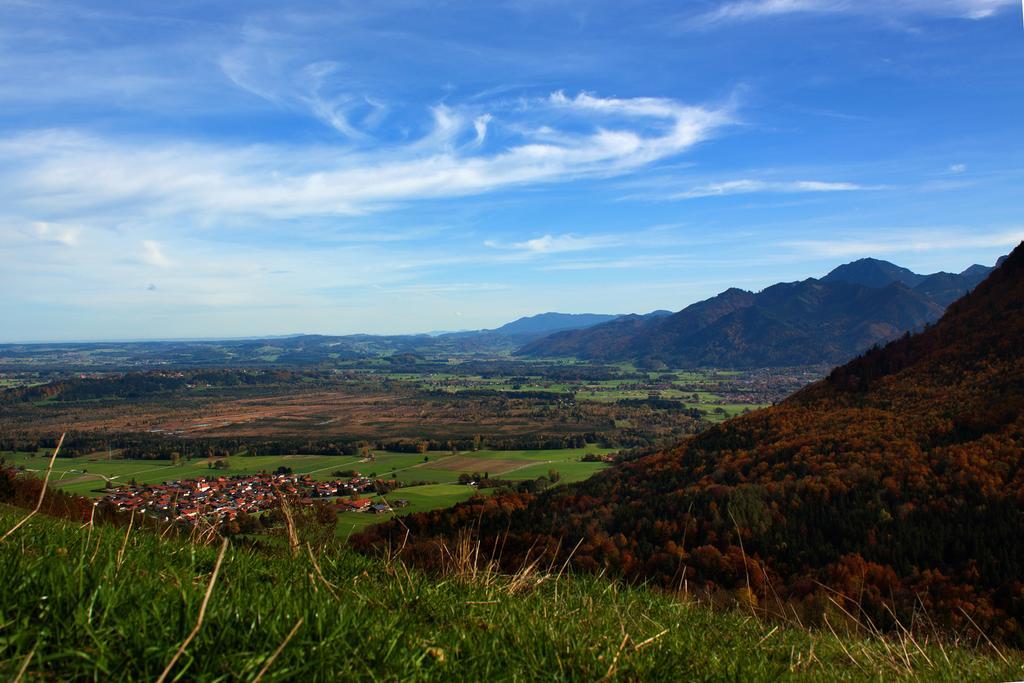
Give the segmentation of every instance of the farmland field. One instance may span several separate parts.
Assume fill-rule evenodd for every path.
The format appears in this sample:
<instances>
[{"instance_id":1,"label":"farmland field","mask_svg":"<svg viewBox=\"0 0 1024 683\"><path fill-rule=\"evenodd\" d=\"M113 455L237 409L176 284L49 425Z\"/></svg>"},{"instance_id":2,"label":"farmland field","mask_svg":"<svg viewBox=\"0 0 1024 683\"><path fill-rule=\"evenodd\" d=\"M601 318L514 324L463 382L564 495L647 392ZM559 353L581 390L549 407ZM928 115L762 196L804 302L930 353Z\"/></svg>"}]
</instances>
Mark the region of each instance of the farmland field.
<instances>
[{"instance_id":1,"label":"farmland field","mask_svg":"<svg viewBox=\"0 0 1024 683\"><path fill-rule=\"evenodd\" d=\"M317 479L333 479L332 472L353 470L363 475L402 483L425 482L429 483L397 489L385 498L409 500L409 506L398 511L402 514L445 507L468 498L477 491L474 487L457 484L459 475L477 473L500 474L503 480L522 481L548 475L551 470L557 472L560 483L579 481L608 466L602 462L580 462L583 455L609 453L613 450L590 445L585 448L529 451L496 451L405 453L373 452L371 458L348 456L289 455L254 456L238 455L215 459L227 461L227 469L212 469L213 459L198 459L175 465L167 461L108 459L106 452L70 458L57 457L51 476L51 486L70 493L92 497L102 497L106 480L117 486L134 481L140 484L155 484L170 480L258 473L288 466L294 474L308 474ZM29 472L42 476L49 461L49 454L41 451L36 453L16 452L0 452L0 456L7 464L24 467ZM339 533L348 534L352 529L389 519L392 515L373 515L365 513L341 513L339 521Z\"/></svg>"},{"instance_id":2,"label":"farmland field","mask_svg":"<svg viewBox=\"0 0 1024 683\"><path fill-rule=\"evenodd\" d=\"M409 505L390 513L378 514L351 512L339 513L336 534L342 537L346 537L371 525L385 521L399 515L432 510L447 507L466 500L478 492L472 487L454 484L433 484L401 489L383 497L390 501L401 499L408 500ZM379 500L381 496L375 496L373 500Z\"/></svg>"},{"instance_id":3,"label":"farmland field","mask_svg":"<svg viewBox=\"0 0 1024 683\"><path fill-rule=\"evenodd\" d=\"M10 388L0 392L4 408L0 421L0 433L50 435L64 431L112 434L131 432L199 439L252 439L284 436L339 440L421 439L510 438L541 434L617 433L616 420L631 420L638 411L645 414L631 424L670 428L674 438L694 431L694 420L717 422L736 413L768 405L820 375L818 370L723 372L713 370L652 373L614 366L549 365L496 360L443 365L427 363L412 366L420 372L381 369L366 363L357 368L322 371L256 371L236 370L110 374L81 377L60 376L45 384L36 373L10 374L4 380Z\"/></svg>"},{"instance_id":4,"label":"farmland field","mask_svg":"<svg viewBox=\"0 0 1024 683\"><path fill-rule=\"evenodd\" d=\"M563 483L585 480L609 464L581 461L584 455L666 446L736 414L768 404L815 377L816 369L733 372L706 370L648 372L632 366L462 357L413 359L366 359L325 368L195 369L74 373L42 369L6 372L0 394L0 450L8 462L38 473L46 466L46 450L63 431L69 434L52 476L52 485L67 492L98 498L107 485L149 484L214 475L252 474L285 468L325 480L337 471L354 472L372 479L397 482L402 488L389 494L409 501L408 512L446 506L470 497L477 489L458 482L461 474L513 482L539 481ZM359 513L343 513L341 533L388 517ZM255 349L267 363L274 350Z\"/></svg>"}]
</instances>

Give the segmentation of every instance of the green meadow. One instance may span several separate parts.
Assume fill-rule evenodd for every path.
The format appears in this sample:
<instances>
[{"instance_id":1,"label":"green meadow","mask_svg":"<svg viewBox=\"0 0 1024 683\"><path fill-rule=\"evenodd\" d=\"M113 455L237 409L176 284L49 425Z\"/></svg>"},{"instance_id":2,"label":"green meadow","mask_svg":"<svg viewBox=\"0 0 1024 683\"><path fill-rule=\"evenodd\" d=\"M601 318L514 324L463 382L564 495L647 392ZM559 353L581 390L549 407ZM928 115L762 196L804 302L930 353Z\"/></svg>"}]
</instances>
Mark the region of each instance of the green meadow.
<instances>
[{"instance_id":1,"label":"green meadow","mask_svg":"<svg viewBox=\"0 0 1024 683\"><path fill-rule=\"evenodd\" d=\"M391 479L393 472L399 481L430 481L439 483L404 488L394 491L384 498L391 500L402 498L409 501L408 507L398 509L391 513L373 514L349 512L339 514L338 533L343 536L399 515L447 507L463 501L478 493L489 495L494 489L479 490L470 486L455 484L460 473L484 473L503 480L518 481L548 477L552 470L558 473L558 484L584 480L609 465L602 462L581 462L579 458L588 453L609 453L615 451L592 446L582 449L519 451L479 451L454 455L449 453L405 454L388 453L377 455L375 462L358 464L352 468L366 474L375 473ZM498 462L507 467L509 461L516 461L514 468L500 473L488 469ZM454 459L468 466L455 469L443 469ZM372 500L379 500L380 496L372 496Z\"/></svg>"},{"instance_id":2,"label":"green meadow","mask_svg":"<svg viewBox=\"0 0 1024 683\"><path fill-rule=\"evenodd\" d=\"M399 499L407 500L409 504L390 513L377 514L353 512L338 513L337 535L346 538L353 533L360 531L371 525L385 521L399 515L432 510L451 506L469 498L478 491L473 487L455 484L436 484L412 487L397 490L386 496L371 496L374 501L383 500L392 503Z\"/></svg>"},{"instance_id":3,"label":"green meadow","mask_svg":"<svg viewBox=\"0 0 1024 683\"><path fill-rule=\"evenodd\" d=\"M552 469L558 473L559 483L580 481L607 467L607 463L579 461L588 453L601 454L615 451L591 445L581 449L541 450L406 453L379 451L370 459L348 456L288 455L257 456L237 455L221 458L229 463L226 470L212 469L208 460L183 461L176 466L167 461L108 459L106 453L70 458L56 458L51 476L51 486L70 493L94 497L102 496L107 480L113 485L124 485L133 480L141 484L155 484L167 481L218 475L251 474L289 466L295 474L308 474L318 479L332 479L334 471L354 471L381 479L395 479L403 483L430 482L426 485L410 486L395 491L386 497L408 499L409 506L387 514L341 513L338 529L342 536L396 515L447 507L471 497L477 491L474 487L456 484L460 474L485 473L496 478L514 481L547 477ZM41 451L37 453L0 453L9 464L21 465L38 476L42 477L49 462L49 454Z\"/></svg>"}]
</instances>

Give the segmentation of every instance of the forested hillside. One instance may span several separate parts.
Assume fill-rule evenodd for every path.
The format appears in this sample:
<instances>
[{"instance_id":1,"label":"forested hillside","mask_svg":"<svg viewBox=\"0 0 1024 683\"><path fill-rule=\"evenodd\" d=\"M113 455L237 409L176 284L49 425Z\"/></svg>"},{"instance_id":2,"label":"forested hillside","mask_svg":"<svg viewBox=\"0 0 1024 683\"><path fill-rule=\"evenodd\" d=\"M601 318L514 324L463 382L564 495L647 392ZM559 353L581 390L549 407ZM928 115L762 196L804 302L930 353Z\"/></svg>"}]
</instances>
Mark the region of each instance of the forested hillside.
<instances>
[{"instance_id":1,"label":"forested hillside","mask_svg":"<svg viewBox=\"0 0 1024 683\"><path fill-rule=\"evenodd\" d=\"M1014 643L1024 643L1024 544L1019 543L1024 512L1024 244L970 294L952 305L938 324L867 353L779 405L731 421L700 434L676 448L621 465L587 482L537 496L511 495L469 502L452 510L416 515L372 530L355 541L364 548L408 538L406 553L426 565L436 561L437 543L471 530L482 542L482 555L493 555L510 568L530 557L548 556L581 569L693 591L738 591L753 603L783 599L811 613L841 593L842 608L884 626L922 615L957 628L973 622Z\"/></svg>"}]
</instances>

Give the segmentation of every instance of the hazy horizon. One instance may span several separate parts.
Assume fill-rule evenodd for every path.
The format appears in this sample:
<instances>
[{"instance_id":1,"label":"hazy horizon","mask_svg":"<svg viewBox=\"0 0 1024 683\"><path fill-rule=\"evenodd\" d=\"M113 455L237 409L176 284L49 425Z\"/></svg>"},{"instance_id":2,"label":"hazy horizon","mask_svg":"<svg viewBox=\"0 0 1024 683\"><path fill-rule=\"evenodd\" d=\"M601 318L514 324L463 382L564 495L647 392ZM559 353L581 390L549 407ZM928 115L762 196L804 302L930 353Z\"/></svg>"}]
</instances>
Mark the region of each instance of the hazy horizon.
<instances>
[{"instance_id":1,"label":"hazy horizon","mask_svg":"<svg viewBox=\"0 0 1024 683\"><path fill-rule=\"evenodd\" d=\"M492 330L521 319L553 314L586 315L590 314L607 315L617 315L646 314L667 310L674 313L696 302L690 300L677 309L669 308L646 309L619 313L595 310L577 311L538 311L521 315L514 319L504 320L489 326L476 328L442 329L395 332L365 332L360 330L333 332L326 332L318 330L309 330L280 333L170 337L147 337L125 338L106 337L51 339L25 339L5 340L0 337L0 344L124 343L171 342L207 341L232 341L239 340L285 338L303 336L343 336L360 335L383 336L431 336ZM992 263L972 264L956 270L945 270L944 272L958 273L973 265L995 266L995 258ZM819 278L827 273L822 273L817 275L809 275L808 278ZM750 291L761 291L761 287ZM1001 253L997 259L1005 255Z\"/></svg>"},{"instance_id":2,"label":"hazy horizon","mask_svg":"<svg viewBox=\"0 0 1024 683\"><path fill-rule=\"evenodd\" d=\"M436 10L400 2L278 5L269 3L187 5L43 2L0 7L0 207L0 342L238 338L300 334L400 334L492 328L545 310L572 313L675 311L733 286L753 290L824 274L841 263L872 256L924 273L991 264L1024 238L1020 209L1024 44L1017 0L838 1L712 0L634 4L512 1L491 6L456 1Z\"/></svg>"}]
</instances>

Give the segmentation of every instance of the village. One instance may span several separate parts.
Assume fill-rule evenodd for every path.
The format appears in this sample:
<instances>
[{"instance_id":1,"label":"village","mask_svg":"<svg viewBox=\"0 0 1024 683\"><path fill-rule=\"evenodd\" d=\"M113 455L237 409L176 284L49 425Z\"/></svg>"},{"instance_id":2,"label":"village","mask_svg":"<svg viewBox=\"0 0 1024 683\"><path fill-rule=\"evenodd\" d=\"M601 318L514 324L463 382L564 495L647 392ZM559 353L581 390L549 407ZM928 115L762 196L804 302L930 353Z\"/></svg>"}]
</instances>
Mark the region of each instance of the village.
<instances>
[{"instance_id":1,"label":"village","mask_svg":"<svg viewBox=\"0 0 1024 683\"><path fill-rule=\"evenodd\" d=\"M192 523L210 517L224 521L234 520L240 513L254 514L277 507L279 496L285 496L292 504L309 505L321 500L338 512L358 512L382 514L409 504L405 499L397 499L389 503L365 495L379 493L379 481L359 475L346 480L315 480L311 476L276 473L261 473L244 475L203 477L152 484L126 485L113 490L101 499L113 505L120 511L132 511L157 517L165 521Z\"/></svg>"}]
</instances>

